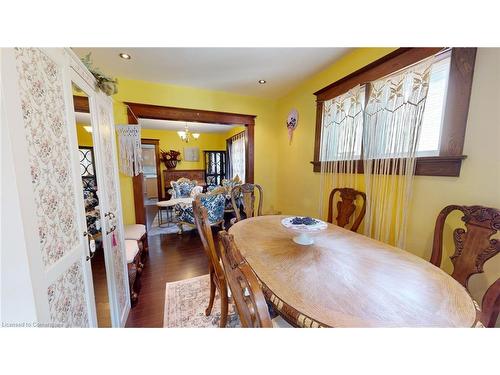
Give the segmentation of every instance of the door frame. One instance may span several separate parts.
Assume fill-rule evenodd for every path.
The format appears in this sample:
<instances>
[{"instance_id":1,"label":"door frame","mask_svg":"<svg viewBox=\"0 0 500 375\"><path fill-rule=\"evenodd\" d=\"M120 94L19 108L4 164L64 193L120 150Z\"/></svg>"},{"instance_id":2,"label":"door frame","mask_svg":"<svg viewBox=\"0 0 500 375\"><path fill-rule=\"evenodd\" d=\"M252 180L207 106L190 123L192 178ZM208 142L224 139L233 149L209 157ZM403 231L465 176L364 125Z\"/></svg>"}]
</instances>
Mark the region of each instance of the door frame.
<instances>
[{"instance_id":1,"label":"door frame","mask_svg":"<svg viewBox=\"0 0 500 375\"><path fill-rule=\"evenodd\" d=\"M88 97L72 95L74 110L73 118L75 122L73 127L75 132L76 150L79 148L76 132L76 112L89 113L92 130L92 143L94 162L94 171L98 188L104 190L105 186L102 168L102 152L99 141L100 137L98 122L97 107L95 104L97 94L85 77L81 77L81 72L79 72L71 65L70 83L74 82ZM104 206L103 196L99 197L100 217L102 240L104 258L106 274L106 284L108 297L111 322L112 327L122 327L116 291L114 264L110 242L106 240L106 220ZM93 300L94 309L96 308L93 282L91 261L89 259L87 272L91 275L88 282L91 287L88 294ZM95 309L95 327L98 327L97 316L97 312ZM87 228L85 210L83 209L85 229ZM77 157L78 165L78 172L80 165Z\"/></svg>"},{"instance_id":2,"label":"door frame","mask_svg":"<svg viewBox=\"0 0 500 375\"><path fill-rule=\"evenodd\" d=\"M158 197L158 201L164 200L163 199L163 194L161 176L161 168L159 139L141 138L141 147L142 145L143 144L154 145L155 151L155 159L156 167L157 179Z\"/></svg>"},{"instance_id":3,"label":"door frame","mask_svg":"<svg viewBox=\"0 0 500 375\"><path fill-rule=\"evenodd\" d=\"M127 106L128 124L138 124L138 118L177 121L196 122L229 125L241 125L245 126L247 133L246 164L246 182L250 183L254 183L254 128L256 115L239 114L235 113L213 111L175 107L163 106L130 102L123 102ZM142 173L133 177L134 202L136 223L146 225L146 217L143 199L143 190L142 183L143 177Z\"/></svg>"}]
</instances>

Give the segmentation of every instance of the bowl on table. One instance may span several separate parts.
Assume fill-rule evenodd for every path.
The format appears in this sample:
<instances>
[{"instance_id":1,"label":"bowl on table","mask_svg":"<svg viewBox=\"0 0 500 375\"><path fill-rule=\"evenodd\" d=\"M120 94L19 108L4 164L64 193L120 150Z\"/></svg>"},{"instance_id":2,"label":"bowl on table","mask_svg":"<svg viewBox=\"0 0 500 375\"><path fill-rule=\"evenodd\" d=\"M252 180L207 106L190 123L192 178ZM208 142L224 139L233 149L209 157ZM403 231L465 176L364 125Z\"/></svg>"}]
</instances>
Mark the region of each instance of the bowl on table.
<instances>
[{"instance_id":1,"label":"bowl on table","mask_svg":"<svg viewBox=\"0 0 500 375\"><path fill-rule=\"evenodd\" d=\"M309 217L299 216L293 216L282 219L281 223L285 228L289 229L297 235L291 239L296 243L302 245L310 245L314 243L313 235L327 228L327 223L321 220Z\"/></svg>"}]
</instances>

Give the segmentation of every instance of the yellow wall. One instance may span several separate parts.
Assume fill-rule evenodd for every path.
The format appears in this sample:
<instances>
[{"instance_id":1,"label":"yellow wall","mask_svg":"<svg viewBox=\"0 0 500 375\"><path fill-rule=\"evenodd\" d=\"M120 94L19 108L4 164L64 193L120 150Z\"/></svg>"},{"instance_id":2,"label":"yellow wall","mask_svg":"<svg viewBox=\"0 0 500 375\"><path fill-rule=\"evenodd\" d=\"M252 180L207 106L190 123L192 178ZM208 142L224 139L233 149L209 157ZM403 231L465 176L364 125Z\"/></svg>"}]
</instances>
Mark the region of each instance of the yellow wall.
<instances>
[{"instance_id":1,"label":"yellow wall","mask_svg":"<svg viewBox=\"0 0 500 375\"><path fill-rule=\"evenodd\" d=\"M284 97L279 100L278 107L279 119L282 125L278 130L277 145L279 149L278 171L279 191L277 205L284 214L299 214L317 216L319 211L319 173L313 173L311 161L314 155L314 135L316 116L316 106L314 92L366 65L394 50L390 48L363 48L354 50L323 71L315 75L301 84ZM289 111L293 108L297 108L299 115L298 125L294 132L292 143L288 143L288 130L284 124Z\"/></svg>"},{"instance_id":2,"label":"yellow wall","mask_svg":"<svg viewBox=\"0 0 500 375\"><path fill-rule=\"evenodd\" d=\"M120 93L114 97L120 101L129 101L162 105L252 114L257 115L255 131L255 181L263 185L266 192L265 211L281 211L287 214L297 213L318 216L319 174L313 172L310 162L313 158L315 118L315 101L314 92L394 50L394 48L360 48L354 50L323 71L306 80L279 100L268 100L191 88L120 79ZM500 49L478 49L464 152L468 157L463 164L461 176L457 178L416 176L410 218L407 245L407 250L429 260L435 219L440 209L449 204L480 204L500 208L500 148L497 143L500 138L499 90L500 84ZM470 287L474 298L480 301L486 287L500 276L500 256L486 264L485 273L472 277ZM126 224L134 221L131 179L121 175L122 198ZM292 107L299 110L299 124L294 134L293 142L289 146L285 121L288 112ZM125 107L119 103L114 107L117 123L127 123ZM443 268L450 270L450 264L448 260ZM449 252L451 243L446 244Z\"/></svg>"},{"instance_id":3,"label":"yellow wall","mask_svg":"<svg viewBox=\"0 0 500 375\"><path fill-rule=\"evenodd\" d=\"M224 134L225 139L231 138L233 136L239 133L240 133L245 130L245 127L243 126L238 126L229 130L229 131Z\"/></svg>"},{"instance_id":4,"label":"yellow wall","mask_svg":"<svg viewBox=\"0 0 500 375\"><path fill-rule=\"evenodd\" d=\"M478 204L500 208L500 116L499 112L500 94L500 49L479 49L477 57L464 151L468 158L464 161L460 178L415 176L414 194L410 210L407 249L426 260L430 258L434 225L438 213L445 206L451 204ZM318 215L319 173L313 173L310 162L313 158L315 119L315 101L314 92L392 51L390 48L364 48L355 50L325 70L304 82L287 95L278 101L278 121L285 119L289 110L294 107L299 110L299 125L295 132L293 142L289 145L286 137L287 131L284 126L279 128L277 136L279 147L278 172L278 196L277 207L287 214L298 213L310 215ZM487 287L500 276L500 256L489 261L486 265L484 274L473 276L470 281L470 287L473 297L480 301ZM447 258L442 267L449 271L452 264ZM446 243L448 256L451 252L452 244ZM451 229L447 226L447 237L451 237ZM451 223L458 223L457 217Z\"/></svg>"},{"instance_id":5,"label":"yellow wall","mask_svg":"<svg viewBox=\"0 0 500 375\"><path fill-rule=\"evenodd\" d=\"M276 101L221 92L162 84L119 78L119 93L112 97L115 101L115 123L120 124L128 123L126 108L121 102L125 101L188 108L229 112L256 115L255 130L255 181L263 185L266 192L266 200L264 204L264 212L271 212L275 210L276 204L276 193L277 151L275 146L276 130ZM135 223L135 216L133 200L132 178L120 174L120 180L123 211L125 224Z\"/></svg>"},{"instance_id":6,"label":"yellow wall","mask_svg":"<svg viewBox=\"0 0 500 375\"><path fill-rule=\"evenodd\" d=\"M173 150L181 152L181 162L177 164L176 170L181 170L204 169L204 155L203 151L208 150L225 150L226 146L226 137L224 133L209 133L201 134L198 140L194 140L187 143L183 142L175 131L171 131L147 129L141 129L141 138L159 139L159 143L160 149L168 151L169 150ZM199 147L199 162L184 161L184 147ZM166 169L165 165L161 162L161 170Z\"/></svg>"},{"instance_id":7,"label":"yellow wall","mask_svg":"<svg viewBox=\"0 0 500 375\"><path fill-rule=\"evenodd\" d=\"M85 124L77 124L76 129L77 127L77 133L78 145L81 146L93 146L93 144L92 133L87 132L87 131L82 127L87 125Z\"/></svg>"}]
</instances>

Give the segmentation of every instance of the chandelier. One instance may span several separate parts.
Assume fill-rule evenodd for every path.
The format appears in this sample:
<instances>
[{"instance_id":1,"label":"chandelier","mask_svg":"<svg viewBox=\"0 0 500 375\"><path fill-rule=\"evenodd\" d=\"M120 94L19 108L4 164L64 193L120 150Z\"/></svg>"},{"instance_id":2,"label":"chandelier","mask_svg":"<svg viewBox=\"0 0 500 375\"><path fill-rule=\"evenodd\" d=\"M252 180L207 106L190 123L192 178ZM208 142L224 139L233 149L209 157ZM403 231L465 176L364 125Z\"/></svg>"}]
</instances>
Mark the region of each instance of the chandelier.
<instances>
[{"instance_id":1,"label":"chandelier","mask_svg":"<svg viewBox=\"0 0 500 375\"><path fill-rule=\"evenodd\" d=\"M183 142L188 143L191 137L195 139L196 140L199 138L200 134L198 133L192 133L189 131L187 123L185 125L184 131L177 131L177 133Z\"/></svg>"}]
</instances>

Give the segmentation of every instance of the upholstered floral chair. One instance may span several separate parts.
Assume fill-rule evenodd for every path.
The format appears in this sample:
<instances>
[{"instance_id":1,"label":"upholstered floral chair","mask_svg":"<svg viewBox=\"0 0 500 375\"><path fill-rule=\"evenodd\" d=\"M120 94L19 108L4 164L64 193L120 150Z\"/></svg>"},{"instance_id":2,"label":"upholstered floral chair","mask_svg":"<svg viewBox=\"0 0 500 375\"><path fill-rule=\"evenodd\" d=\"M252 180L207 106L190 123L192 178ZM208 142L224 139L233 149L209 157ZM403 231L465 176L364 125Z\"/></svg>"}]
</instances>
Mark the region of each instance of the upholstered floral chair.
<instances>
[{"instance_id":1,"label":"upholstered floral chair","mask_svg":"<svg viewBox=\"0 0 500 375\"><path fill-rule=\"evenodd\" d=\"M223 194L211 193L206 194L199 194L201 203L207 210L208 214L208 219L211 226L220 225L223 230L224 228L224 212L226 199ZM192 205L178 204L174 206L174 213L177 220L177 225L179 229L178 233L183 234L183 225L195 227L193 209Z\"/></svg>"},{"instance_id":2,"label":"upholstered floral chair","mask_svg":"<svg viewBox=\"0 0 500 375\"><path fill-rule=\"evenodd\" d=\"M195 195L201 193L203 189L201 186L197 186L197 180L190 180L186 178L181 178L176 181L171 181L171 186L172 188L168 191L171 195L171 199L186 198L194 198Z\"/></svg>"},{"instance_id":3,"label":"upholstered floral chair","mask_svg":"<svg viewBox=\"0 0 500 375\"><path fill-rule=\"evenodd\" d=\"M243 183L237 174L236 176L231 179L223 179L220 186L211 186L207 188L207 191L214 194L222 194L226 197L225 206L225 212L233 212L233 207L231 201L231 196L230 194L232 189L236 186L242 185Z\"/></svg>"}]
</instances>

